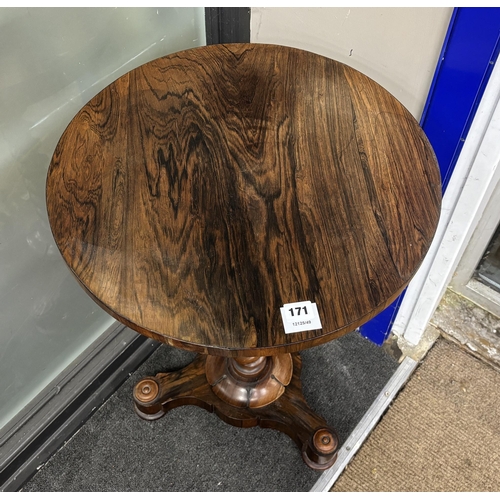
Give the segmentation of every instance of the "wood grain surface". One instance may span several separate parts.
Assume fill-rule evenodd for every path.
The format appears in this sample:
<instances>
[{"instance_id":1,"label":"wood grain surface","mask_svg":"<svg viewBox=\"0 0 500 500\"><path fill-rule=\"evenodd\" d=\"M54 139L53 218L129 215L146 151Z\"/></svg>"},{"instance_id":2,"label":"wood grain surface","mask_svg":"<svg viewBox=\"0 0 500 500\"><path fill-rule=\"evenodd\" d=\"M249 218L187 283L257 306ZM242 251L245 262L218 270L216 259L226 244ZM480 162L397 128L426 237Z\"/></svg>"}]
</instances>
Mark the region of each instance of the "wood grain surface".
<instances>
[{"instance_id":1,"label":"wood grain surface","mask_svg":"<svg viewBox=\"0 0 500 500\"><path fill-rule=\"evenodd\" d=\"M70 269L91 297L114 317L143 334L172 345L214 355L235 356L269 355L296 351L331 340L359 326L390 304L407 285L429 248L438 221L441 198L440 176L433 150L417 122L395 98L368 77L336 61L298 49L262 44L233 44L202 47L166 56L131 71L101 91L75 116L60 139L50 165L47 182L47 209L55 241ZM309 300L316 303L323 329L285 334L280 309L283 304Z\"/></svg>"}]
</instances>

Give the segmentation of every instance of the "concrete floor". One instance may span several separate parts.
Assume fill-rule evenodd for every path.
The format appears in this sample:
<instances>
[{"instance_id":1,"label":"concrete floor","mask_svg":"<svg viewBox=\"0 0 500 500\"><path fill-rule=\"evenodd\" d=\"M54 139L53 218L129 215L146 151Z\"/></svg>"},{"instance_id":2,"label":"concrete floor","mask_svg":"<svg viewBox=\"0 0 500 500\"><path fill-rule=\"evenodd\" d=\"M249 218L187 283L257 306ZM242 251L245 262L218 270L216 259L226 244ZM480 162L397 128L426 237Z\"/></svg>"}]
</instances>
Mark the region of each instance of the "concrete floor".
<instances>
[{"instance_id":1,"label":"concrete floor","mask_svg":"<svg viewBox=\"0 0 500 500\"><path fill-rule=\"evenodd\" d=\"M432 325L446 338L462 346L477 357L496 368L500 368L500 319L449 288L440 303L431 321Z\"/></svg>"}]
</instances>

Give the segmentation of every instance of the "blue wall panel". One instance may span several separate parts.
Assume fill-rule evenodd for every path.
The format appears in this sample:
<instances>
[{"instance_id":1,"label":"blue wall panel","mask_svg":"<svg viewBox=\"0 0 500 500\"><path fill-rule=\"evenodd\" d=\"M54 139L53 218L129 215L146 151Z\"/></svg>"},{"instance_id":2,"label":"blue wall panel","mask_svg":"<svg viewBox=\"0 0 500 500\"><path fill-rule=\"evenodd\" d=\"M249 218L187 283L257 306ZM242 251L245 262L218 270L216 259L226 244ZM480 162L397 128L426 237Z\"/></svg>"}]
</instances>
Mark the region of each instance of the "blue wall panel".
<instances>
[{"instance_id":1,"label":"blue wall panel","mask_svg":"<svg viewBox=\"0 0 500 500\"><path fill-rule=\"evenodd\" d=\"M500 8L496 7L488 8L456 8L453 13L421 119L421 125L428 137L435 151L440 167L444 191L448 183L495 62L500 48ZM361 334L380 346L388 336L404 292L392 305L360 328Z\"/></svg>"},{"instance_id":2,"label":"blue wall panel","mask_svg":"<svg viewBox=\"0 0 500 500\"><path fill-rule=\"evenodd\" d=\"M447 185L494 64L498 55L500 28L500 8L459 8L454 11L449 30L421 121L421 125L433 146L440 165L444 191Z\"/></svg>"}]
</instances>

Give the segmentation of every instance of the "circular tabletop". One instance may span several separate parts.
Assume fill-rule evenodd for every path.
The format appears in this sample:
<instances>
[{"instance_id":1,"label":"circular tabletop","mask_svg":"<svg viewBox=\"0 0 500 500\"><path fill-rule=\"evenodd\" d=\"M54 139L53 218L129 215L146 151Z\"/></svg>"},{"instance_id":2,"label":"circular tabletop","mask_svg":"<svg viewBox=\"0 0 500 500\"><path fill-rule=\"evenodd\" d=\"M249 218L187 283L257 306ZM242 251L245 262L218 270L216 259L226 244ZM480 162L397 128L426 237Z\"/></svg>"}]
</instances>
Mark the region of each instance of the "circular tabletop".
<instances>
[{"instance_id":1,"label":"circular tabletop","mask_svg":"<svg viewBox=\"0 0 500 500\"><path fill-rule=\"evenodd\" d=\"M122 76L91 99L68 125L54 152L47 179L47 209L54 238L62 256L82 286L96 302L118 320L145 335L177 347L222 356L270 355L301 350L331 340L360 326L390 304L408 284L428 250L438 222L441 199L440 174L432 148L415 119L395 98L367 76L335 60L294 48L261 44L210 45L169 55L146 64Z\"/></svg>"}]
</instances>

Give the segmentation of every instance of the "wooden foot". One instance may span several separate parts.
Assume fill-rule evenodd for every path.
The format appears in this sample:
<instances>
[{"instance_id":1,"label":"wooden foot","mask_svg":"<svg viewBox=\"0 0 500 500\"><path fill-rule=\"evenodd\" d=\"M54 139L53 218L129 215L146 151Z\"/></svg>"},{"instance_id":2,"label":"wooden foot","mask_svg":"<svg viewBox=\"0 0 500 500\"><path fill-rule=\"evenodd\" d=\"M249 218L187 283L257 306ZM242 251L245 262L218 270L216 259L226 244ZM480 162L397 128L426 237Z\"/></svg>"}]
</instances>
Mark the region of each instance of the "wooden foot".
<instances>
[{"instance_id":1,"label":"wooden foot","mask_svg":"<svg viewBox=\"0 0 500 500\"><path fill-rule=\"evenodd\" d=\"M286 359L238 358L237 362L230 359L199 355L191 364L176 372L162 373L141 380L134 388L134 399L136 411L140 417L149 420L157 419L173 408L185 405L195 405L217 414L222 420L231 425L246 428L258 425L263 428L271 428L285 433L293 439L301 451L303 459L308 466L314 469L323 470L329 468L337 459L338 438L334 430L328 427L324 419L314 413L308 406L303 396L300 378L301 360L299 354L285 355ZM234 388L234 381L239 379L243 388ZM288 358L290 361L291 375L287 380L288 366ZM269 381L270 390L265 389L266 385L265 380ZM230 383L220 384L228 378L232 379ZM268 399L273 402L260 404ZM255 395L260 393L260 399Z\"/></svg>"}]
</instances>

